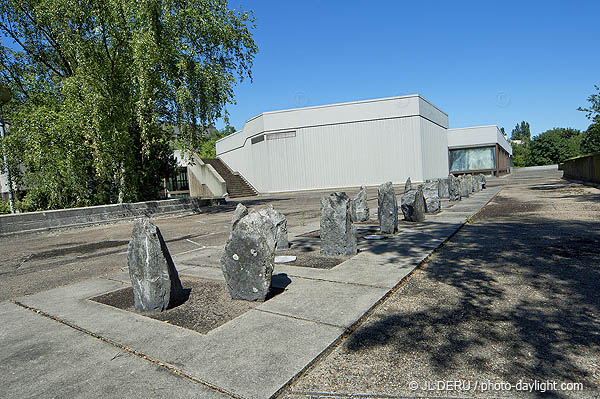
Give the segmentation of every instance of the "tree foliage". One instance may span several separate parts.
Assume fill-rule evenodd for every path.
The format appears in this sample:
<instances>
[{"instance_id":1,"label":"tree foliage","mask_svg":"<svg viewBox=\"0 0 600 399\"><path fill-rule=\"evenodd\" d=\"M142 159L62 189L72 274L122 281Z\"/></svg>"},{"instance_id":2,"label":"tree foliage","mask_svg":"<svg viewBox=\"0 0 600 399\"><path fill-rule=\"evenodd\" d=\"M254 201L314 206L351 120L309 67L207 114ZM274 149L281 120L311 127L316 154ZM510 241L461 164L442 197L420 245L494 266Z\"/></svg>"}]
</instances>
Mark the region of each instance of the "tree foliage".
<instances>
[{"instance_id":1,"label":"tree foliage","mask_svg":"<svg viewBox=\"0 0 600 399\"><path fill-rule=\"evenodd\" d=\"M511 143L513 151L513 165L516 167L525 167L531 165L530 148L529 143L520 143L522 144L515 143Z\"/></svg>"},{"instance_id":2,"label":"tree foliage","mask_svg":"<svg viewBox=\"0 0 600 399\"><path fill-rule=\"evenodd\" d=\"M535 137L531 142L530 165L544 165L557 164L564 161L569 158L577 156L581 154L581 146L583 135L580 130L569 128L553 128L542 133Z\"/></svg>"},{"instance_id":3,"label":"tree foliage","mask_svg":"<svg viewBox=\"0 0 600 399\"><path fill-rule=\"evenodd\" d=\"M223 129L219 130L212 130L206 138L202 144L199 153L201 158L216 158L216 141L230 134L235 133L235 128L227 124Z\"/></svg>"},{"instance_id":4,"label":"tree foliage","mask_svg":"<svg viewBox=\"0 0 600 399\"><path fill-rule=\"evenodd\" d=\"M586 117L592 121L596 125L600 125L600 86L594 84L594 87L597 93L592 94L588 97L587 101L590 103L588 107L579 107L578 110L586 113Z\"/></svg>"},{"instance_id":5,"label":"tree foliage","mask_svg":"<svg viewBox=\"0 0 600 399\"><path fill-rule=\"evenodd\" d=\"M33 209L59 208L155 198L163 176L168 175L173 164L171 157L173 146L187 150L199 150L206 139L202 132L218 118L227 118L226 105L234 102L233 90L237 82L251 76L252 62L257 49L251 34L254 18L251 12L238 12L229 9L226 0L150 0L142 2L129 0L0 0L0 32L14 43L0 47L0 80L12 89L14 98L5 110L11 125L10 135L5 142L12 166L23 165L23 171L15 176L27 191L26 203ZM173 135L173 126L177 126L178 136Z\"/></svg>"},{"instance_id":6,"label":"tree foliage","mask_svg":"<svg viewBox=\"0 0 600 399\"><path fill-rule=\"evenodd\" d=\"M589 153L600 152L600 87L594 84L594 87L598 93L594 93L588 97L589 107L579 107L578 110L586 113L586 117L592 121L592 123L588 128L582 142L582 151L585 153Z\"/></svg>"},{"instance_id":7,"label":"tree foliage","mask_svg":"<svg viewBox=\"0 0 600 399\"><path fill-rule=\"evenodd\" d=\"M511 140L520 140L526 142L530 142L531 138L530 126L528 122L523 121L519 124L517 124L511 133Z\"/></svg>"},{"instance_id":8,"label":"tree foliage","mask_svg":"<svg viewBox=\"0 0 600 399\"><path fill-rule=\"evenodd\" d=\"M583 154L587 154L600 152L600 124L591 124L588 128L583 137L581 145L581 149Z\"/></svg>"}]
</instances>

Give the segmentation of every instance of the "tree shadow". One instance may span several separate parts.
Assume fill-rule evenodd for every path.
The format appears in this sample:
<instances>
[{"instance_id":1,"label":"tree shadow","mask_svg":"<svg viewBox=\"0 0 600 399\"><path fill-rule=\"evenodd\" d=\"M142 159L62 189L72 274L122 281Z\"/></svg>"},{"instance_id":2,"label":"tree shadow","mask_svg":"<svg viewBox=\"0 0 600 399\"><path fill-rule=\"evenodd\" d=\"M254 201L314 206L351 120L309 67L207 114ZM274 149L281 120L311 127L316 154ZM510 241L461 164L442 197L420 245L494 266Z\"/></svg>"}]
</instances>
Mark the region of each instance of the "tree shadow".
<instances>
[{"instance_id":1,"label":"tree shadow","mask_svg":"<svg viewBox=\"0 0 600 399\"><path fill-rule=\"evenodd\" d=\"M508 382L520 378L582 382L586 390L599 388L597 377L600 352L600 269L597 258L600 241L600 223L596 221L565 221L535 217L493 222L492 218L483 223L467 224L452 240L451 244L442 247L432 262L427 264L401 288L398 295L398 311L376 312L371 320L351 334L346 344L347 349L356 352L381 345L392 345L400 359L416 351L424 356L428 366L442 377L451 375L456 368L467 367L481 374L491 374ZM371 248L376 254L392 254L397 261L412 253L410 239L405 246L381 245ZM427 240L426 232L416 232L410 236L415 244ZM561 396L560 392L547 392L543 395Z\"/></svg>"}]
</instances>

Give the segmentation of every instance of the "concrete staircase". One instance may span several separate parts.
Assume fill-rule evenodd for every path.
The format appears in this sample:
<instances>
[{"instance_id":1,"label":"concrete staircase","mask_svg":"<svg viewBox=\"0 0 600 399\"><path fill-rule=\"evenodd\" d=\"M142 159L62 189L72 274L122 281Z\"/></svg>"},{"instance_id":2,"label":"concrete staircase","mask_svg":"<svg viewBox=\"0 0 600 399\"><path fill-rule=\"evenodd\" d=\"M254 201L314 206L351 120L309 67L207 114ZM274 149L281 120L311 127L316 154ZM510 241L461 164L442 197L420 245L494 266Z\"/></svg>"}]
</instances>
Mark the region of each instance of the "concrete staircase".
<instances>
[{"instance_id":1,"label":"concrete staircase","mask_svg":"<svg viewBox=\"0 0 600 399\"><path fill-rule=\"evenodd\" d=\"M257 196L257 193L252 186L251 187L241 175L233 173L226 164L217 158L202 158L203 162L212 166L223 179L225 180L228 194L230 198L253 196Z\"/></svg>"}]
</instances>

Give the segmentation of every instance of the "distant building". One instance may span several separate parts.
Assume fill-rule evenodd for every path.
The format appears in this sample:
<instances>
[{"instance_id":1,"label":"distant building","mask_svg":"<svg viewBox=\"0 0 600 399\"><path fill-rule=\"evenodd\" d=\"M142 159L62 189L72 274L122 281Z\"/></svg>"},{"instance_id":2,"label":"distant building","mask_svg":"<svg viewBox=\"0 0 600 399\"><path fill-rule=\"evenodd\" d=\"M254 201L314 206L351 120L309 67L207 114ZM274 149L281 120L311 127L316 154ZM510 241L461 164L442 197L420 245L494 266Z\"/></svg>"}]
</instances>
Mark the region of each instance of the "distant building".
<instances>
[{"instance_id":1,"label":"distant building","mask_svg":"<svg viewBox=\"0 0 600 399\"><path fill-rule=\"evenodd\" d=\"M259 193L347 187L363 185L378 185L385 182L404 183L409 176L414 182L448 176L448 143L447 139L448 115L419 95L406 96L351 102L261 113L244 123L243 129L216 142L216 154L231 170L240 173Z\"/></svg>"},{"instance_id":2,"label":"distant building","mask_svg":"<svg viewBox=\"0 0 600 399\"><path fill-rule=\"evenodd\" d=\"M500 130L496 125L481 126L462 128L448 129L449 172L455 174L480 173L498 175L509 173L512 165L512 147Z\"/></svg>"}]
</instances>

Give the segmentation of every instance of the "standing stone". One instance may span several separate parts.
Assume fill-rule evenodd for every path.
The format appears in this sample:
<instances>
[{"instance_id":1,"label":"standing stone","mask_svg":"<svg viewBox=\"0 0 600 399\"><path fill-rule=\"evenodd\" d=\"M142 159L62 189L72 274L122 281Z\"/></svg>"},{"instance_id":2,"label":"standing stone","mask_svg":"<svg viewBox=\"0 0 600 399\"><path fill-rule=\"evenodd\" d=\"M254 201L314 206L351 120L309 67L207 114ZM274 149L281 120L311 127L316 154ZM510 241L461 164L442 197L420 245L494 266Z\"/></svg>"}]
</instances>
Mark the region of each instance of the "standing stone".
<instances>
[{"instance_id":1,"label":"standing stone","mask_svg":"<svg viewBox=\"0 0 600 399\"><path fill-rule=\"evenodd\" d=\"M129 273L133 288L135 311L162 311L182 299L184 292L182 285L166 244L159 229L147 217L135 220L132 235L128 248L128 259Z\"/></svg>"},{"instance_id":2,"label":"standing stone","mask_svg":"<svg viewBox=\"0 0 600 399\"><path fill-rule=\"evenodd\" d=\"M230 294L233 299L241 299L251 301L264 301L269 293L274 265L275 238L273 222L267 217L256 211L253 211L241 218L233 227L221 258L221 266L227 285Z\"/></svg>"},{"instance_id":3,"label":"standing stone","mask_svg":"<svg viewBox=\"0 0 600 399\"><path fill-rule=\"evenodd\" d=\"M465 175L460 175L458 178L459 182L461 199L464 198L468 198L471 192L467 179Z\"/></svg>"},{"instance_id":4,"label":"standing stone","mask_svg":"<svg viewBox=\"0 0 600 399\"><path fill-rule=\"evenodd\" d=\"M423 188L424 187L420 186L416 189L414 189L407 192L401 197L401 209L405 220L415 222L423 222L425 219L425 199L423 193Z\"/></svg>"},{"instance_id":5,"label":"standing stone","mask_svg":"<svg viewBox=\"0 0 600 399\"><path fill-rule=\"evenodd\" d=\"M408 191L412 190L412 183L410 177L409 177L406 182L405 185L404 192L408 192Z\"/></svg>"},{"instance_id":6,"label":"standing stone","mask_svg":"<svg viewBox=\"0 0 600 399\"><path fill-rule=\"evenodd\" d=\"M270 205L264 208L263 208L258 211L260 214L270 219L273 224L275 231L274 230L276 245L276 249L288 249L289 247L287 227L287 220L285 216L278 211L274 209L272 205Z\"/></svg>"},{"instance_id":7,"label":"standing stone","mask_svg":"<svg viewBox=\"0 0 600 399\"><path fill-rule=\"evenodd\" d=\"M327 255L354 255L357 251L356 227L352 224L352 220L350 212L351 204L350 198L343 192L331 193L328 197L321 197L320 231L321 247L320 252Z\"/></svg>"},{"instance_id":8,"label":"standing stone","mask_svg":"<svg viewBox=\"0 0 600 399\"><path fill-rule=\"evenodd\" d=\"M446 199L450 198L449 187L449 178L438 179L439 183L439 187L438 194L440 198L444 198Z\"/></svg>"},{"instance_id":9,"label":"standing stone","mask_svg":"<svg viewBox=\"0 0 600 399\"><path fill-rule=\"evenodd\" d=\"M476 175L471 175L473 186L473 191L476 193L481 191L481 187L478 176Z\"/></svg>"},{"instance_id":10,"label":"standing stone","mask_svg":"<svg viewBox=\"0 0 600 399\"><path fill-rule=\"evenodd\" d=\"M393 186L391 182L387 182L378 187L378 218L380 226L380 232L392 234L398 231L398 207L397 200ZM410 187L410 177L406 184Z\"/></svg>"},{"instance_id":11,"label":"standing stone","mask_svg":"<svg viewBox=\"0 0 600 399\"><path fill-rule=\"evenodd\" d=\"M477 174L479 175L477 176L481 189L485 189L486 187L486 179L485 175L481 174Z\"/></svg>"},{"instance_id":12,"label":"standing stone","mask_svg":"<svg viewBox=\"0 0 600 399\"><path fill-rule=\"evenodd\" d=\"M469 187L471 191L471 192L475 192L475 180L472 174L468 174L467 177L469 183Z\"/></svg>"},{"instance_id":13,"label":"standing stone","mask_svg":"<svg viewBox=\"0 0 600 399\"><path fill-rule=\"evenodd\" d=\"M364 222L369 220L369 210L367 202L367 195L365 186L361 186L358 194L354 198L351 203L351 216L353 222Z\"/></svg>"},{"instance_id":14,"label":"standing stone","mask_svg":"<svg viewBox=\"0 0 600 399\"><path fill-rule=\"evenodd\" d=\"M439 181L430 181L432 182L427 182L422 185L423 193L425 200L425 213L435 213L441 211L441 200L439 194Z\"/></svg>"},{"instance_id":15,"label":"standing stone","mask_svg":"<svg viewBox=\"0 0 600 399\"><path fill-rule=\"evenodd\" d=\"M450 201L459 201L461 198L460 182L458 178L451 174L448 177L448 185L449 197Z\"/></svg>"},{"instance_id":16,"label":"standing stone","mask_svg":"<svg viewBox=\"0 0 600 399\"><path fill-rule=\"evenodd\" d=\"M234 212L230 226L230 238L231 236L232 230L233 232L235 226L244 216L248 215L248 210L242 203L238 203L238 204Z\"/></svg>"}]
</instances>

